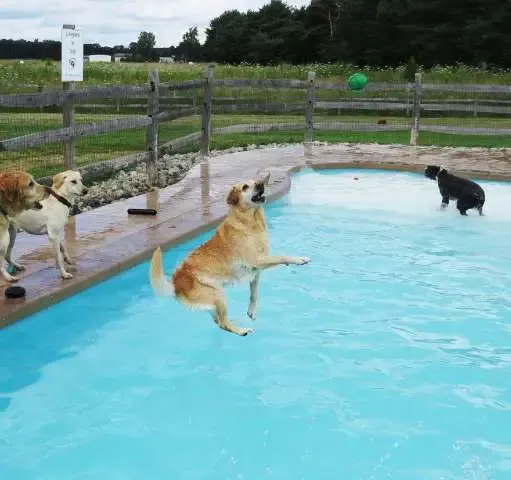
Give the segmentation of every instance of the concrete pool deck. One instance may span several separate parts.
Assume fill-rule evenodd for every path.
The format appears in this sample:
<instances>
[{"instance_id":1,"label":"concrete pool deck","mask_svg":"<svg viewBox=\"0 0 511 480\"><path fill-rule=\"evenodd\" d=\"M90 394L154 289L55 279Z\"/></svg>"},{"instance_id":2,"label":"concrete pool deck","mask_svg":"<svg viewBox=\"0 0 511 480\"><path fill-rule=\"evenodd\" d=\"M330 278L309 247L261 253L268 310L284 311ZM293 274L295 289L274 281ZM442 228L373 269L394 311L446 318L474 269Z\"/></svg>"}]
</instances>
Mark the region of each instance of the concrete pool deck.
<instances>
[{"instance_id":1,"label":"concrete pool deck","mask_svg":"<svg viewBox=\"0 0 511 480\"><path fill-rule=\"evenodd\" d=\"M26 297L22 299L6 299L4 293L6 282L0 279L0 327L5 326L116 274L149 258L153 250L160 245L166 249L216 225L226 213L225 197L231 185L245 179L253 178L263 171L271 171L270 200L286 194L290 186L289 172L303 167L322 168L363 168L420 171L428 164L442 165L468 177L511 181L511 151L506 149L448 149L432 147L414 147L391 145L340 144L313 146L313 156L305 156L302 144L279 148L259 149L222 155L206 160L192 169L184 179L175 185L92 210L71 218L66 231L66 239L70 253L77 264L69 269L75 278L67 280L60 279L46 236L18 235L13 256L28 269L20 274L18 284L26 288ZM157 208L157 216L128 216L127 208ZM147 282L149 277L143 277L140 282Z\"/></svg>"}]
</instances>

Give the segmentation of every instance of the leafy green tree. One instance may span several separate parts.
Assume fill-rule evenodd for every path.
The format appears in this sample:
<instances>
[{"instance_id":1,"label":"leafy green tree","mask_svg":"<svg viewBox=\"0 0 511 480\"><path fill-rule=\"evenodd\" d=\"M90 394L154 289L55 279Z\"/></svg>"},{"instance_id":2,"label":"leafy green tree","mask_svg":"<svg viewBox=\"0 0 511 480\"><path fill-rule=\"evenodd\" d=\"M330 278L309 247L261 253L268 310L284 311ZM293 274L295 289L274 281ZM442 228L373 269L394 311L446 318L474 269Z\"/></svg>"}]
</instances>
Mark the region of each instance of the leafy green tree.
<instances>
[{"instance_id":1,"label":"leafy green tree","mask_svg":"<svg viewBox=\"0 0 511 480\"><path fill-rule=\"evenodd\" d=\"M140 33L137 41L130 44L130 52L132 53L133 57L140 61L147 61L154 60L155 56L154 51L156 43L155 37L154 33L144 31Z\"/></svg>"},{"instance_id":2,"label":"leafy green tree","mask_svg":"<svg viewBox=\"0 0 511 480\"><path fill-rule=\"evenodd\" d=\"M176 48L176 54L179 59L185 61L198 61L202 59L202 47L199 40L198 35L198 28L196 27L192 27L184 34L180 43Z\"/></svg>"},{"instance_id":3,"label":"leafy green tree","mask_svg":"<svg viewBox=\"0 0 511 480\"><path fill-rule=\"evenodd\" d=\"M249 11L243 14L236 10L227 11L218 17L212 20L206 32L205 48L208 59L224 63L236 63L246 62L266 64L271 63L305 61L304 49L306 41L303 28L303 20L306 9L297 10L278 0L274 0L255 11Z\"/></svg>"},{"instance_id":4,"label":"leafy green tree","mask_svg":"<svg viewBox=\"0 0 511 480\"><path fill-rule=\"evenodd\" d=\"M247 60L249 35L247 30L248 26L248 15L235 10L230 10L225 12L211 21L209 26L206 30L205 52L208 59L223 63L230 63L237 64Z\"/></svg>"}]
</instances>

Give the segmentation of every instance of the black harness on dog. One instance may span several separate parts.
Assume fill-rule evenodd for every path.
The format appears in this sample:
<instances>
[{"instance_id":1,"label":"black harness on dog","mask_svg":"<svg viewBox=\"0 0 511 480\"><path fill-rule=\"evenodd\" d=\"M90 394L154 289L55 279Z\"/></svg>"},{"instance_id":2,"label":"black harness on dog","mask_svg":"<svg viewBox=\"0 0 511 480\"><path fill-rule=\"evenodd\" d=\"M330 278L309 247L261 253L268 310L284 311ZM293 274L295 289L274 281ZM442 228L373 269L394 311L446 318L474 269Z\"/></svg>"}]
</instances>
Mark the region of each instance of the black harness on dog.
<instances>
[{"instance_id":1,"label":"black harness on dog","mask_svg":"<svg viewBox=\"0 0 511 480\"><path fill-rule=\"evenodd\" d=\"M49 190L50 195L51 195L55 198L61 203L70 209L74 206L67 200L67 199L60 195L52 189Z\"/></svg>"}]
</instances>

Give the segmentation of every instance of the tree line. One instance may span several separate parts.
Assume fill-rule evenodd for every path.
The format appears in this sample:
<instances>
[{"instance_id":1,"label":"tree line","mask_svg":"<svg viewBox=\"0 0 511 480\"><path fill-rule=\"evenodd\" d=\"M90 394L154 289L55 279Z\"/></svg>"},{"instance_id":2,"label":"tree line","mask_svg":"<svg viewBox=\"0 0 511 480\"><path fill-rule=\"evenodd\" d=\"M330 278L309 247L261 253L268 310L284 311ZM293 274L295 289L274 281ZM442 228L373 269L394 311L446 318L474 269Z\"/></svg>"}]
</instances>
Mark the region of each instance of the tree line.
<instances>
[{"instance_id":1,"label":"tree line","mask_svg":"<svg viewBox=\"0 0 511 480\"><path fill-rule=\"evenodd\" d=\"M412 57L426 67L437 65L452 65L459 62L471 65L506 68L511 66L511 35L508 31L511 20L511 0L466 0L460 3L449 0L312 0L307 7L295 8L280 0L272 0L259 9L245 12L230 10L211 20L206 32L205 42L200 44L197 26L190 28L177 46L156 49L154 34L143 31L137 40L127 47L121 45L112 47L90 44L84 46L84 54L129 53L132 61L150 61L162 56L173 56L180 61L212 61L222 63L238 64L244 62L261 64L331 62L338 62L377 66L393 66L407 62ZM39 58L58 59L60 55L60 42L48 41L0 40L0 58Z\"/></svg>"},{"instance_id":2,"label":"tree line","mask_svg":"<svg viewBox=\"0 0 511 480\"><path fill-rule=\"evenodd\" d=\"M466 0L459 2L448 0L312 0L307 7L293 8L278 0L274 0L255 11L241 12L234 10L227 11L210 22L203 48L204 57L220 62L236 63L246 61L266 64L284 62L299 64L314 62L347 62L359 65L393 66L407 62L413 56L418 63L428 67L435 65L452 65L459 62L471 65L503 67L511 67L511 36L509 28L511 17L511 0Z\"/></svg>"},{"instance_id":3,"label":"tree line","mask_svg":"<svg viewBox=\"0 0 511 480\"><path fill-rule=\"evenodd\" d=\"M61 41L46 40L42 41L36 40L32 41L24 40L0 39L0 59L28 59L57 60L61 60ZM97 54L112 55L116 53L123 53L134 57L130 60L149 61L157 59L161 56L169 56L173 54L173 47L165 48L156 48L151 40L151 35L154 40L154 35L148 32L141 32L138 41L131 44L127 48L123 45L109 46L103 46L97 43L88 44L84 44L84 55L92 55ZM147 37L149 37L150 45L149 49L147 49Z\"/></svg>"}]
</instances>

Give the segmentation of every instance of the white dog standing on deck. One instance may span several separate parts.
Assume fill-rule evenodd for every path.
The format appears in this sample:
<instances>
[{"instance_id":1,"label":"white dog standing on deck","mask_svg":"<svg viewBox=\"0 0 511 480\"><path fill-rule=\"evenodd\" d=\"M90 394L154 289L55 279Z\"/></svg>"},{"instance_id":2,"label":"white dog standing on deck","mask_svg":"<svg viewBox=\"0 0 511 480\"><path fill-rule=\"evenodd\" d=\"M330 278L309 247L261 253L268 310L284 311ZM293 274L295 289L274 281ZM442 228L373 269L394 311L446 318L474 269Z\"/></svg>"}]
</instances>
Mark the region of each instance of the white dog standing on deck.
<instances>
[{"instance_id":1,"label":"white dog standing on deck","mask_svg":"<svg viewBox=\"0 0 511 480\"><path fill-rule=\"evenodd\" d=\"M9 228L10 241L6 257L7 261L17 270L21 271L26 268L10 259L18 228L30 234L37 235L47 235L55 254L57 266L63 279L68 279L74 276L66 271L65 264L73 265L64 241L64 230L69 218L71 210L75 203L76 197L87 193L87 189L83 184L80 172L71 170L54 175L50 195L45 200L41 201L42 209L38 210L27 210L15 217Z\"/></svg>"}]
</instances>

